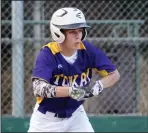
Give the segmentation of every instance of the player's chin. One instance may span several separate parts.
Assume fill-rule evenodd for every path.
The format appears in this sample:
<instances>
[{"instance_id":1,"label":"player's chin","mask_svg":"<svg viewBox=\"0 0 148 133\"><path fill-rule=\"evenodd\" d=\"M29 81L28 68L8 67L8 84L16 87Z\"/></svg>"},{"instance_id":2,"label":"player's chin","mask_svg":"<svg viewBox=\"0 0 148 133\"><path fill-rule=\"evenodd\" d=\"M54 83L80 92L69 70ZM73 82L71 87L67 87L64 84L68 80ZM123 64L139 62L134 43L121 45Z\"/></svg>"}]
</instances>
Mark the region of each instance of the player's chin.
<instances>
[{"instance_id":1,"label":"player's chin","mask_svg":"<svg viewBox=\"0 0 148 133\"><path fill-rule=\"evenodd\" d=\"M75 44L74 42L74 46L77 50L80 46L80 43L82 42L76 42Z\"/></svg>"},{"instance_id":2,"label":"player's chin","mask_svg":"<svg viewBox=\"0 0 148 133\"><path fill-rule=\"evenodd\" d=\"M79 48L79 46L75 45L77 46L73 46L73 50L78 50Z\"/></svg>"}]
</instances>

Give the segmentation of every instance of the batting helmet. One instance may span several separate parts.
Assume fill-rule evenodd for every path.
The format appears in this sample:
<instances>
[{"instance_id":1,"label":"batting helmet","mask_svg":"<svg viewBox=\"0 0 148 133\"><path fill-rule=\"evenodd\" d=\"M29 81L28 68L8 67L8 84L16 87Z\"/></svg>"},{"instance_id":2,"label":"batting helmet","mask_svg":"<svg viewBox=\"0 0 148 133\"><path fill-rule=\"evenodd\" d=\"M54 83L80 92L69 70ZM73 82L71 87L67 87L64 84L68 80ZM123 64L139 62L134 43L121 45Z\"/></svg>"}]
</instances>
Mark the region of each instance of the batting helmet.
<instances>
[{"instance_id":1,"label":"batting helmet","mask_svg":"<svg viewBox=\"0 0 148 133\"><path fill-rule=\"evenodd\" d=\"M50 25L50 29L53 40L59 43L61 43L65 40L65 36L62 32L61 30L64 29L72 29L83 28L84 30L82 38L83 41L87 34L86 28L89 27L86 23L85 17L81 10L77 9L78 8L66 7L68 8L63 8L59 9L53 13L52 17L51 18Z\"/></svg>"}]
</instances>

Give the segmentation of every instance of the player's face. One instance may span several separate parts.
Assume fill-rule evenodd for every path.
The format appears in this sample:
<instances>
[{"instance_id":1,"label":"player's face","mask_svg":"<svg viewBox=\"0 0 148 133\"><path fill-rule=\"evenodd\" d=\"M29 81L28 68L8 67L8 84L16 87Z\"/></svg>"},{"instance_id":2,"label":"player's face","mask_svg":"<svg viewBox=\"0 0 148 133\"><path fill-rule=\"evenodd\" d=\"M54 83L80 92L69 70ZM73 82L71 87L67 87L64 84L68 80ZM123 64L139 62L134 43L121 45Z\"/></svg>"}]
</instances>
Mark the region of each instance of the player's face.
<instances>
[{"instance_id":1,"label":"player's face","mask_svg":"<svg viewBox=\"0 0 148 133\"><path fill-rule=\"evenodd\" d=\"M82 36L83 29L81 28L77 29L67 30L64 31L65 35L65 37L64 44L65 44L67 48L71 49L75 50L73 49L78 49L80 45Z\"/></svg>"}]
</instances>

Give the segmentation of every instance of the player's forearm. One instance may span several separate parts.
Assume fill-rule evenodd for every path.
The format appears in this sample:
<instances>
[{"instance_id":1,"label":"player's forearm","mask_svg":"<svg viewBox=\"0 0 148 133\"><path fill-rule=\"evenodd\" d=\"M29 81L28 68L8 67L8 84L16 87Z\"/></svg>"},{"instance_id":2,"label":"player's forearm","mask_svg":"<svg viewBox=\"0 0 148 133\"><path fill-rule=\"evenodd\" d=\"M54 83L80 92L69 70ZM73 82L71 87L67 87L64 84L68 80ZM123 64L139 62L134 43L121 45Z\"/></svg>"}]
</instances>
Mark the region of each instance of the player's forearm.
<instances>
[{"instance_id":1,"label":"player's forearm","mask_svg":"<svg viewBox=\"0 0 148 133\"><path fill-rule=\"evenodd\" d=\"M45 98L61 97L68 97L69 95L69 87L64 87L56 86L52 85L41 79L36 79L38 78L34 79L33 80L33 87L34 95L37 96Z\"/></svg>"},{"instance_id":2,"label":"player's forearm","mask_svg":"<svg viewBox=\"0 0 148 133\"><path fill-rule=\"evenodd\" d=\"M114 72L109 75L105 77L104 77L100 80L103 85L103 88L108 88L112 86L120 79L120 75L118 71L119 70L115 70Z\"/></svg>"},{"instance_id":3,"label":"player's forearm","mask_svg":"<svg viewBox=\"0 0 148 133\"><path fill-rule=\"evenodd\" d=\"M69 95L69 87L67 87L57 86L56 89L56 97L68 97Z\"/></svg>"}]
</instances>

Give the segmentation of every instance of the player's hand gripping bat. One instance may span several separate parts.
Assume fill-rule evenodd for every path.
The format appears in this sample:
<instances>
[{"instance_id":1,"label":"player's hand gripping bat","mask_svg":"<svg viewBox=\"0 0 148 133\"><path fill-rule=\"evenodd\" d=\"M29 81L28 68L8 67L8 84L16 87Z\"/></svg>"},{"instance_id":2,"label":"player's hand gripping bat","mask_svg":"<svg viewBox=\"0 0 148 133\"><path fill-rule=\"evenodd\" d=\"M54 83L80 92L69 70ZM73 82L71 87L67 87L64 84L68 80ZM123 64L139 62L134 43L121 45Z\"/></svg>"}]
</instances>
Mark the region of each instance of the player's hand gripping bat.
<instances>
[{"instance_id":1,"label":"player's hand gripping bat","mask_svg":"<svg viewBox=\"0 0 148 133\"><path fill-rule=\"evenodd\" d=\"M99 92L100 94L103 90L103 85L99 82L101 81L96 81L96 83L93 87L93 88L90 89L89 86L85 86L77 88L75 87L70 87L70 89L69 93L70 97L72 97L74 99L79 100L77 101L82 100L83 100L83 99L99 95Z\"/></svg>"}]
</instances>

